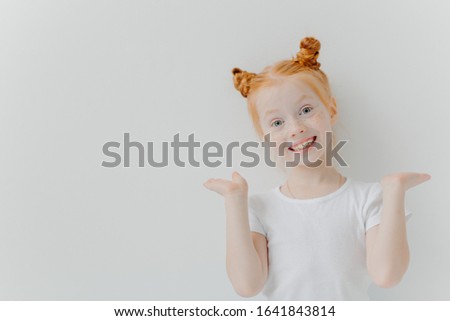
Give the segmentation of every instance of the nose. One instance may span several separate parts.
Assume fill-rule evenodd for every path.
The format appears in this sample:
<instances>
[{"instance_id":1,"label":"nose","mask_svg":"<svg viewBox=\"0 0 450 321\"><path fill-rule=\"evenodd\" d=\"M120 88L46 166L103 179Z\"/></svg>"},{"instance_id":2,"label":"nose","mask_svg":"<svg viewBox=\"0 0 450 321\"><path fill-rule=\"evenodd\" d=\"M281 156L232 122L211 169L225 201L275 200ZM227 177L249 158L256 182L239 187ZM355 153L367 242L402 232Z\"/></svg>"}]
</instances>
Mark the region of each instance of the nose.
<instances>
[{"instance_id":1,"label":"nose","mask_svg":"<svg viewBox=\"0 0 450 321\"><path fill-rule=\"evenodd\" d=\"M306 129L306 127L301 121L297 121L292 123L289 129L289 135L291 138L295 138L298 135L300 135L304 133Z\"/></svg>"}]
</instances>

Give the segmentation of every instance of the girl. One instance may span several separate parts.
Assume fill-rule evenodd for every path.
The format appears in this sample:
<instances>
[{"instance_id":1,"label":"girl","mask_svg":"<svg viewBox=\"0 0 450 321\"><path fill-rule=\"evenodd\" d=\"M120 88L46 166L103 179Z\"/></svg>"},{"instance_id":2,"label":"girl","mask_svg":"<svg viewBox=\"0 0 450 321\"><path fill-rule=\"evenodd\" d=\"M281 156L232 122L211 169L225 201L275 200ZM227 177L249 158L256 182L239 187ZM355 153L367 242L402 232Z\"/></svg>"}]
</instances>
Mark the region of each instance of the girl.
<instances>
[{"instance_id":1,"label":"girl","mask_svg":"<svg viewBox=\"0 0 450 321\"><path fill-rule=\"evenodd\" d=\"M265 68L260 74L250 73L237 68L233 68L234 86L247 100L250 115L258 135L262 139L264 134L269 134L270 141L276 143L277 162L295 162L296 166L286 167L287 178L285 183L267 192L253 195L249 199L247 181L235 171L231 180L210 179L204 183L205 187L224 196L226 212L226 261L227 273L236 292L243 297L252 297L261 291L270 300L368 300L367 289L371 281L380 287L391 287L399 283L408 268L409 252L406 231L406 220L412 214L404 209L405 191L431 178L428 174L412 173L397 173L383 177L380 182L360 182L341 175L326 159L330 146L334 146L334 141L329 142L327 132L332 132L338 114L335 99L331 93L327 77L319 68L320 64L317 60L320 47L319 41L308 36L301 41L300 50L295 57Z\"/></svg>"}]
</instances>

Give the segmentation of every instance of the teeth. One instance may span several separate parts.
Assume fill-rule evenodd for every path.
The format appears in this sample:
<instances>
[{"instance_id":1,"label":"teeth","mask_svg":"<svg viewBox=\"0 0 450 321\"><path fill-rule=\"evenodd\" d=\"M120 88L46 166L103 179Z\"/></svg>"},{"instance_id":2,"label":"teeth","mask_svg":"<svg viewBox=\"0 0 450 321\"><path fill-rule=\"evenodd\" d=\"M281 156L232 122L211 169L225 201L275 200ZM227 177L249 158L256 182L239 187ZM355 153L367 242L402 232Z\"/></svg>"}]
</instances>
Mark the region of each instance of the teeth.
<instances>
[{"instance_id":1,"label":"teeth","mask_svg":"<svg viewBox=\"0 0 450 321\"><path fill-rule=\"evenodd\" d=\"M310 140L299 145L296 145L298 146L291 148L295 151L299 151L309 146L313 143L314 139L314 138Z\"/></svg>"}]
</instances>

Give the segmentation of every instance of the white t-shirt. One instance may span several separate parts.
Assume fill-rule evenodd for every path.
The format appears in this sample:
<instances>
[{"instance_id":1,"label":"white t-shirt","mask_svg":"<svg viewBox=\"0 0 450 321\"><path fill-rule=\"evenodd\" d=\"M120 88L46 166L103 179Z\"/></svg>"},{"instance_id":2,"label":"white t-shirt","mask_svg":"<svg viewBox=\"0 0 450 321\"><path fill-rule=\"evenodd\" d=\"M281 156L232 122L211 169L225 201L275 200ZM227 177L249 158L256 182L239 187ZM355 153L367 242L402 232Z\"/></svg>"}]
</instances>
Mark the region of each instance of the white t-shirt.
<instances>
[{"instance_id":1,"label":"white t-shirt","mask_svg":"<svg viewBox=\"0 0 450 321\"><path fill-rule=\"evenodd\" d=\"M249 221L251 230L263 234L268 240L269 269L268 278L262 292L269 300L369 300L367 290L371 282L366 265L365 231L380 223L382 200L381 183L358 182L347 178L346 182L336 191L321 197L310 199L293 199L282 194L278 186L265 193L254 194L249 197ZM412 213L406 209L406 219L408 220Z\"/></svg>"}]
</instances>

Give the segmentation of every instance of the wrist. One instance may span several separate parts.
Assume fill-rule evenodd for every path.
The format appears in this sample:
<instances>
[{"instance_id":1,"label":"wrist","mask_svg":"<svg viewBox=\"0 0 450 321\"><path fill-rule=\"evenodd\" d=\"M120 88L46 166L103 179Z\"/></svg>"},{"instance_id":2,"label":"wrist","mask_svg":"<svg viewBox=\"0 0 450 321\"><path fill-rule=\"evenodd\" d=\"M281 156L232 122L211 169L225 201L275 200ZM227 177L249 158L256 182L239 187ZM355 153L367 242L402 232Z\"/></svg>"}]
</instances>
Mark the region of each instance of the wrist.
<instances>
[{"instance_id":1,"label":"wrist","mask_svg":"<svg viewBox=\"0 0 450 321\"><path fill-rule=\"evenodd\" d=\"M381 187L382 191L383 189L383 194L402 195L406 194L405 193L405 189L399 184L382 184Z\"/></svg>"},{"instance_id":2,"label":"wrist","mask_svg":"<svg viewBox=\"0 0 450 321\"><path fill-rule=\"evenodd\" d=\"M391 202L400 203L404 204L405 198L405 194L406 194L404 190L401 186L391 185L386 185L382 187L383 201L384 204L387 204Z\"/></svg>"},{"instance_id":3,"label":"wrist","mask_svg":"<svg viewBox=\"0 0 450 321\"><path fill-rule=\"evenodd\" d=\"M383 192L387 192L399 194L397 193L405 193L405 189L401 182L396 180L388 179L383 179L381 182L381 184Z\"/></svg>"},{"instance_id":4,"label":"wrist","mask_svg":"<svg viewBox=\"0 0 450 321\"><path fill-rule=\"evenodd\" d=\"M241 192L236 192L228 193L224 195L225 201L237 201L241 202L243 200L247 200L248 198L248 194L249 193L240 191Z\"/></svg>"}]
</instances>

